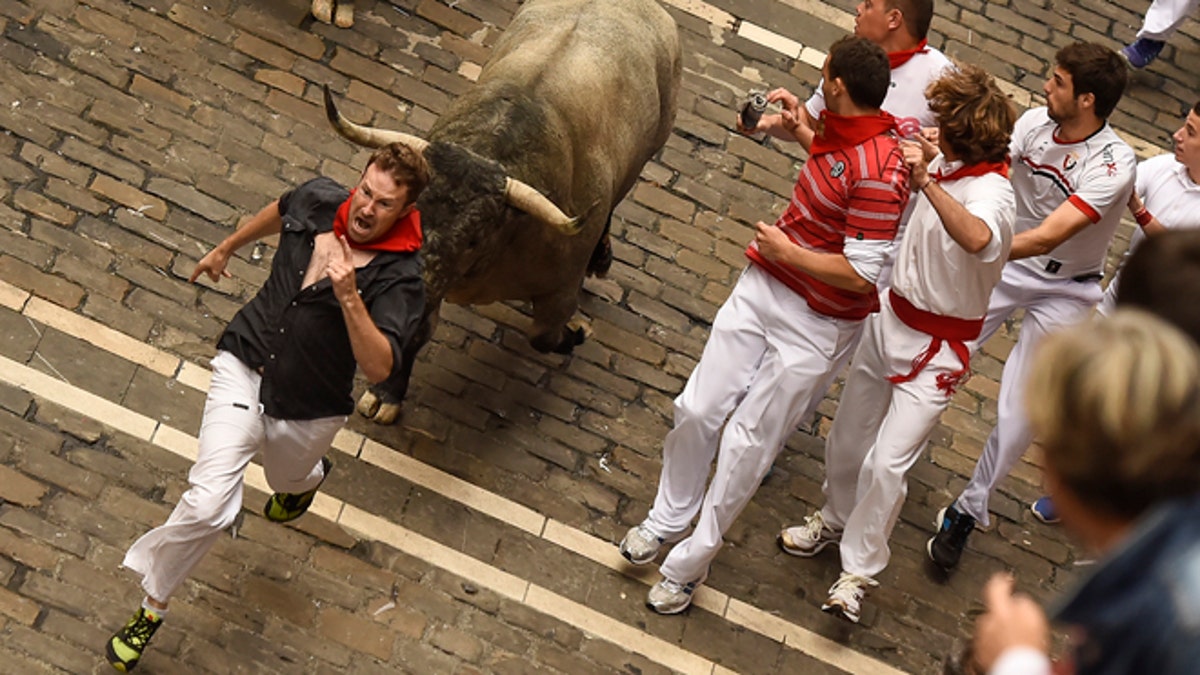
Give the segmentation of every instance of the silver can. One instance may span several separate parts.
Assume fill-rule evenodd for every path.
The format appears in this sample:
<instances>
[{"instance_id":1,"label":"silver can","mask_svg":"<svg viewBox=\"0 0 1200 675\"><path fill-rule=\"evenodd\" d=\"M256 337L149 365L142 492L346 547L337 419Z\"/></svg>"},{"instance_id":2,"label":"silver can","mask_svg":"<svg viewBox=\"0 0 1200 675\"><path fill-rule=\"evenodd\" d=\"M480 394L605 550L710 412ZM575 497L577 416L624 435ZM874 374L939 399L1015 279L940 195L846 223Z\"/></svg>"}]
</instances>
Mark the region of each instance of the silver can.
<instances>
[{"instance_id":1,"label":"silver can","mask_svg":"<svg viewBox=\"0 0 1200 675\"><path fill-rule=\"evenodd\" d=\"M751 91L739 114L740 123L743 128L749 130L754 130L757 126L767 106L767 99L764 92L755 91Z\"/></svg>"}]
</instances>

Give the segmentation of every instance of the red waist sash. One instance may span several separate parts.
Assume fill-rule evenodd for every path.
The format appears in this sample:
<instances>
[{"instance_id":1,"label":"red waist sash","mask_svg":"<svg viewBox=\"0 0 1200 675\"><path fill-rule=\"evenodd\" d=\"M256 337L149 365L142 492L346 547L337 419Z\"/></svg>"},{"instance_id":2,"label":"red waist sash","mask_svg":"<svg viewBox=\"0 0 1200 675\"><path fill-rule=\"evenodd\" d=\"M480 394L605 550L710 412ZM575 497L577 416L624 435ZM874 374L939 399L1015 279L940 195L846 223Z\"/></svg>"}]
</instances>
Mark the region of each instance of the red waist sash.
<instances>
[{"instance_id":1,"label":"red waist sash","mask_svg":"<svg viewBox=\"0 0 1200 675\"><path fill-rule=\"evenodd\" d=\"M972 320L940 315L919 308L889 288L889 304L903 323L913 329L931 335L930 345L913 359L911 371L905 375L893 375L888 378L889 382L897 384L913 380L941 350L943 343L947 344L959 358L962 368L956 371L939 375L937 379L937 388L946 392L947 396L953 395L956 387L964 381L969 372L970 353L965 343L979 338L984 318Z\"/></svg>"}]
</instances>

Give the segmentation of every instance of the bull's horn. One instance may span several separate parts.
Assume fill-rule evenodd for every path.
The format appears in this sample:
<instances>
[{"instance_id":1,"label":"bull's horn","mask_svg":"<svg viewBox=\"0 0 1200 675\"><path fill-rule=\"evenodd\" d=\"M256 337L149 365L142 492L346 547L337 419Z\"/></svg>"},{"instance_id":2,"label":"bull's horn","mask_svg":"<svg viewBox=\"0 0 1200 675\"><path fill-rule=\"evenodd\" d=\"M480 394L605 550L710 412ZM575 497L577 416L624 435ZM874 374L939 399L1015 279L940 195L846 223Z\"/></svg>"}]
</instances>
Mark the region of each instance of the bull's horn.
<instances>
[{"instance_id":1,"label":"bull's horn","mask_svg":"<svg viewBox=\"0 0 1200 675\"><path fill-rule=\"evenodd\" d=\"M511 205L548 224L563 233L569 235L576 235L580 230L581 225L578 218L570 218L550 200L535 189L524 182L510 177L506 178L505 199Z\"/></svg>"},{"instance_id":2,"label":"bull's horn","mask_svg":"<svg viewBox=\"0 0 1200 675\"><path fill-rule=\"evenodd\" d=\"M427 141L411 134L359 125L347 120L338 110L335 104L329 86L324 85L324 99L327 118L340 135L357 144L369 147L376 148L397 142L408 146L418 153L422 153L428 145Z\"/></svg>"}]
</instances>

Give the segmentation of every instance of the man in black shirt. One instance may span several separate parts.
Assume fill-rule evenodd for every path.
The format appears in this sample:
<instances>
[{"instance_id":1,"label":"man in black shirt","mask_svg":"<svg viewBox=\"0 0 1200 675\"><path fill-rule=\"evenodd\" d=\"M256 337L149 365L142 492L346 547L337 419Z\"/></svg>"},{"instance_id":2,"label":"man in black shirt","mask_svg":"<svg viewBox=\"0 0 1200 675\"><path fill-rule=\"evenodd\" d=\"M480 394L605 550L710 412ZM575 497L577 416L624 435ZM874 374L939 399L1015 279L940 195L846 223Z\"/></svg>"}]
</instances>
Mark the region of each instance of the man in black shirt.
<instances>
[{"instance_id":1,"label":"man in black shirt","mask_svg":"<svg viewBox=\"0 0 1200 675\"><path fill-rule=\"evenodd\" d=\"M122 564L140 574L147 595L137 613L105 646L110 663L121 672L134 668L166 612L168 599L240 512L244 469L260 450L266 479L275 492L263 509L267 519L284 523L305 513L332 465L324 455L353 408L351 389L356 366L374 384L405 376L402 353L415 332L425 303L420 256L421 230L415 200L428 182L428 170L420 153L398 143L379 149L369 161L356 188L349 192L326 177L311 180L270 204L201 259L191 277L193 283L202 273L219 282L232 255L238 248L271 234L281 235L269 278L254 298L238 312L220 338L200 431L198 457L189 474L190 486L165 524L148 532L130 547Z\"/></svg>"}]
</instances>

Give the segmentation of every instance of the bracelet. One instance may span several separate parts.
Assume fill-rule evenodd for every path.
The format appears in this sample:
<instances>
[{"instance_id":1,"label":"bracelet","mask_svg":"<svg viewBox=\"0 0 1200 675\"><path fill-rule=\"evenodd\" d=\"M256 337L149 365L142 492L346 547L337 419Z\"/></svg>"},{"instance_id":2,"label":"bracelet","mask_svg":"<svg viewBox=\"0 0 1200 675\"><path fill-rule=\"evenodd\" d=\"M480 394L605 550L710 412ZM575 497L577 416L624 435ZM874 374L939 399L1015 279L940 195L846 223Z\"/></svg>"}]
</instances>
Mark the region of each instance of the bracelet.
<instances>
[{"instance_id":1,"label":"bracelet","mask_svg":"<svg viewBox=\"0 0 1200 675\"><path fill-rule=\"evenodd\" d=\"M1133 214L1136 221L1140 227L1144 227L1150 223L1155 217L1144 207Z\"/></svg>"},{"instance_id":2,"label":"bracelet","mask_svg":"<svg viewBox=\"0 0 1200 675\"><path fill-rule=\"evenodd\" d=\"M928 177L926 181L915 189L919 192L923 192L930 184L934 182L932 177Z\"/></svg>"}]
</instances>

